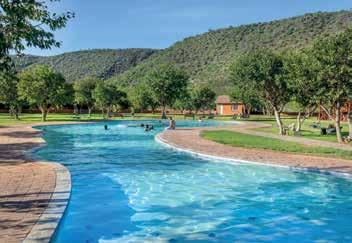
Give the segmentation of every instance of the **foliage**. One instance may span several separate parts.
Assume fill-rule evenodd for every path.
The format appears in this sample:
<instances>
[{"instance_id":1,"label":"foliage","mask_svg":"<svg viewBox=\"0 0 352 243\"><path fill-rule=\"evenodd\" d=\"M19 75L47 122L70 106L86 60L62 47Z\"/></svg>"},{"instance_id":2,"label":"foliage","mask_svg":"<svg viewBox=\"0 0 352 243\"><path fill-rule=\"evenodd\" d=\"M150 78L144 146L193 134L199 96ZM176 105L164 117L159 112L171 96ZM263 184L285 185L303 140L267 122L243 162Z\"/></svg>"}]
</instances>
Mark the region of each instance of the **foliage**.
<instances>
[{"instance_id":1,"label":"foliage","mask_svg":"<svg viewBox=\"0 0 352 243\"><path fill-rule=\"evenodd\" d=\"M92 94L92 96L95 101L96 106L98 107L102 110L103 114L105 109L107 111L107 115L108 117L110 112L114 106L116 107L127 104L126 103L126 98L127 96L125 92L119 90L115 87L104 82L98 82Z\"/></svg>"},{"instance_id":2,"label":"foliage","mask_svg":"<svg viewBox=\"0 0 352 243\"><path fill-rule=\"evenodd\" d=\"M173 105L173 108L179 110L183 111L181 112L188 111L193 111L194 109L194 107L191 95L192 91L194 87L191 85L189 85L185 91L181 94L179 98L176 99Z\"/></svg>"},{"instance_id":3,"label":"foliage","mask_svg":"<svg viewBox=\"0 0 352 243\"><path fill-rule=\"evenodd\" d=\"M229 69L233 61L242 54L258 48L269 49L279 51L286 50L299 49L310 47L315 40L321 37L328 37L345 30L352 22L352 11L341 11L330 13L317 13L265 23L259 23L215 30L180 41L170 47L155 54L139 65L130 69L122 74L111 78L111 82L127 86L133 85L142 79L150 69L154 68L163 63L170 63L175 65L189 74L191 82L197 84L201 83L207 84L218 94L231 94L233 83L230 79Z\"/></svg>"},{"instance_id":4,"label":"foliage","mask_svg":"<svg viewBox=\"0 0 352 243\"><path fill-rule=\"evenodd\" d=\"M0 70L8 69L10 60L9 54L13 51L17 54L21 54L26 47L38 47L42 49L49 49L54 46L59 48L60 42L56 41L52 32L65 27L68 20L74 16L70 11L59 15L55 13L51 13L48 9L46 2L34 0L30 1L26 0L19 0L15 1L11 0L1 0L0 3L1 12L0 17Z\"/></svg>"},{"instance_id":5,"label":"foliage","mask_svg":"<svg viewBox=\"0 0 352 243\"><path fill-rule=\"evenodd\" d=\"M237 84L243 87L243 91L248 90L252 94L255 90L255 95L263 101L269 104L275 112L275 114L278 124L280 134L284 134L280 114L283 110L284 106L288 103L291 97L291 91L284 76L284 64L281 56L272 52L272 51L260 49L247 54L243 55L235 61L231 69L231 78L234 84Z\"/></svg>"},{"instance_id":6,"label":"foliage","mask_svg":"<svg viewBox=\"0 0 352 243\"><path fill-rule=\"evenodd\" d=\"M18 79L14 73L9 71L10 72L0 72L0 103L7 105L10 109L10 113L18 120L19 110L22 103L18 95L17 88Z\"/></svg>"},{"instance_id":7,"label":"foliage","mask_svg":"<svg viewBox=\"0 0 352 243\"><path fill-rule=\"evenodd\" d=\"M292 90L293 100L296 105L296 109L298 112L296 128L296 131L300 131L303 122L317 109L319 102L319 97L317 97L319 89L317 81L318 72L317 72L314 58L312 58L312 53L309 49L298 52L296 51L288 54L285 59L285 79L287 80L291 90ZM302 117L302 113L304 114Z\"/></svg>"},{"instance_id":8,"label":"foliage","mask_svg":"<svg viewBox=\"0 0 352 243\"><path fill-rule=\"evenodd\" d=\"M233 90L231 94L232 97L235 101L242 102L245 106L246 111L248 116L253 108L258 110L263 107L265 102L261 100L257 93L254 83L247 83L239 81L239 82L235 81L236 77L235 76L229 78L232 78L234 82Z\"/></svg>"},{"instance_id":9,"label":"foliage","mask_svg":"<svg viewBox=\"0 0 352 243\"><path fill-rule=\"evenodd\" d=\"M63 74L65 78L68 82L74 82L85 78L94 77L101 79L107 79L114 75L119 74L137 65L158 51L150 49L120 49L116 50L108 49L95 49L93 50L88 50L65 53L60 55L45 57L27 55L20 57L15 57L14 59L17 69L21 70L33 64L45 64L49 65L59 72Z\"/></svg>"},{"instance_id":10,"label":"foliage","mask_svg":"<svg viewBox=\"0 0 352 243\"><path fill-rule=\"evenodd\" d=\"M171 65L161 65L149 72L146 78L151 87L153 96L163 108L163 114L164 114L166 106L172 107L174 103L186 90L188 83L188 77L186 73L179 69L178 69Z\"/></svg>"},{"instance_id":11,"label":"foliage","mask_svg":"<svg viewBox=\"0 0 352 243\"><path fill-rule=\"evenodd\" d=\"M318 74L319 91L318 95L320 98L322 104L328 105L330 109L326 109L332 118L331 112L334 110L336 131L338 141L342 143L342 138L340 129L341 109L343 105L352 95L352 29L349 29L333 38L321 39L315 43L312 50L312 54L315 61Z\"/></svg>"},{"instance_id":12,"label":"foliage","mask_svg":"<svg viewBox=\"0 0 352 243\"><path fill-rule=\"evenodd\" d=\"M95 101L93 98L93 92L97 84L102 81L96 78L91 77L87 77L87 78L75 82L73 87L74 89L74 99L75 103L82 106L85 105L87 106L89 111L89 116L91 113L91 111L95 103Z\"/></svg>"},{"instance_id":13,"label":"foliage","mask_svg":"<svg viewBox=\"0 0 352 243\"><path fill-rule=\"evenodd\" d=\"M153 112L159 104L158 102L153 95L151 88L146 82L142 82L138 84L137 85L130 88L128 94L128 98L131 103L133 108L141 111L150 108L151 108Z\"/></svg>"},{"instance_id":14,"label":"foliage","mask_svg":"<svg viewBox=\"0 0 352 243\"><path fill-rule=\"evenodd\" d=\"M196 112L201 111L210 110L214 108L216 96L215 92L210 88L207 86L200 86L194 88L191 93L191 99L192 105L194 108Z\"/></svg>"},{"instance_id":15,"label":"foliage","mask_svg":"<svg viewBox=\"0 0 352 243\"><path fill-rule=\"evenodd\" d=\"M51 106L55 106L64 104L67 101L65 95L67 86L66 86L64 77L59 73L55 72L53 69L46 65L38 65L28 68L30 69L25 70L19 75L18 92L21 98L29 102L29 104L38 106L42 113L42 120L45 121L47 116L48 110Z\"/></svg>"}]
</instances>

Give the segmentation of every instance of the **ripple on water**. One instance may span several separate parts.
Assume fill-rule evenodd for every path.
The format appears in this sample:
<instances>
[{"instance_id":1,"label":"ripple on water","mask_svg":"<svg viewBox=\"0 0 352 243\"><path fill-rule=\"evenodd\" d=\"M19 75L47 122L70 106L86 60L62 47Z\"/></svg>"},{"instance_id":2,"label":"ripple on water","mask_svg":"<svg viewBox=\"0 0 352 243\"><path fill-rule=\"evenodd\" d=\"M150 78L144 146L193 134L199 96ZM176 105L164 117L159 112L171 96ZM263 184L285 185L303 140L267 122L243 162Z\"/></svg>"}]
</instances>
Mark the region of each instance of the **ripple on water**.
<instances>
[{"instance_id":1,"label":"ripple on water","mask_svg":"<svg viewBox=\"0 0 352 243\"><path fill-rule=\"evenodd\" d=\"M154 135L163 128L156 122L156 131L147 133L137 125L141 122L114 122L109 124L110 131L105 131L101 124L46 127L44 137L49 145L36 152L36 156L63 163L70 169L73 182L72 197L64 219L53 242L197 242L212 241L231 242L235 241L248 242L264 241L271 242L310 242L314 241L345 242L351 241L352 233L352 225L350 221L352 214L352 183L349 179L311 173L296 172L289 169L256 165L218 163L214 163L164 148L154 141ZM216 123L204 123L201 125L213 125Z\"/></svg>"}]
</instances>

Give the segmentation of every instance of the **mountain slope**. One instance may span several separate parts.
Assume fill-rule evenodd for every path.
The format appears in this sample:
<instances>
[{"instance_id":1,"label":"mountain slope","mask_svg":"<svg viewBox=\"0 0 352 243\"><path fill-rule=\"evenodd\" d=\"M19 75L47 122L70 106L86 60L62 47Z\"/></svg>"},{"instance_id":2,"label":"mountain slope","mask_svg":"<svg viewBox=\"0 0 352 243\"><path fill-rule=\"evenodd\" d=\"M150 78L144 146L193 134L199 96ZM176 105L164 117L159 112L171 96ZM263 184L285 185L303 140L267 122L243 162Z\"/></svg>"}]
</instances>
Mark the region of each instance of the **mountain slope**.
<instances>
[{"instance_id":1,"label":"mountain slope","mask_svg":"<svg viewBox=\"0 0 352 243\"><path fill-rule=\"evenodd\" d=\"M172 63L187 71L190 75L193 82L198 83L208 83L219 93L230 93L230 83L228 79L228 70L229 66L239 54L257 47L270 48L276 50L282 50L309 46L314 40L320 37L329 36L345 30L352 22L352 11L339 11L341 12L307 14L303 16L296 17L265 23L260 23L226 28L208 32L204 34L191 37L176 43L172 46L153 55L137 66L128 70L121 75L114 76L109 81L121 85L129 85L142 79L146 72L156 65L167 62Z\"/></svg>"},{"instance_id":2,"label":"mountain slope","mask_svg":"<svg viewBox=\"0 0 352 243\"><path fill-rule=\"evenodd\" d=\"M150 49L120 49L116 50L108 49L96 49L94 50L89 50L65 53L60 55L45 57L26 55L22 57L18 57L14 58L15 63L17 68L21 70L33 64L49 64L56 70L62 73L70 83L88 76L96 76L105 79L109 78L114 75L121 73L137 65L158 51Z\"/></svg>"}]
</instances>

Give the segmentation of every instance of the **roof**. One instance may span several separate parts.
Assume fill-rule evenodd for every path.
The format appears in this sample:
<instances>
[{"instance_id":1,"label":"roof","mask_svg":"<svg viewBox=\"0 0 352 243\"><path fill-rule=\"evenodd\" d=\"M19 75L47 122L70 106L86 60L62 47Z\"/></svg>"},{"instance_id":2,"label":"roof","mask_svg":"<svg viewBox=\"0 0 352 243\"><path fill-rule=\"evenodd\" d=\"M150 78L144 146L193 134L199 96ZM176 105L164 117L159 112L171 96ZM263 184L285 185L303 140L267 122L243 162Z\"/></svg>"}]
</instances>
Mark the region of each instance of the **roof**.
<instances>
[{"instance_id":1,"label":"roof","mask_svg":"<svg viewBox=\"0 0 352 243\"><path fill-rule=\"evenodd\" d=\"M237 104L242 102L236 102L231 99L230 96L226 95L221 95L219 96L218 96L216 100L216 104Z\"/></svg>"}]
</instances>

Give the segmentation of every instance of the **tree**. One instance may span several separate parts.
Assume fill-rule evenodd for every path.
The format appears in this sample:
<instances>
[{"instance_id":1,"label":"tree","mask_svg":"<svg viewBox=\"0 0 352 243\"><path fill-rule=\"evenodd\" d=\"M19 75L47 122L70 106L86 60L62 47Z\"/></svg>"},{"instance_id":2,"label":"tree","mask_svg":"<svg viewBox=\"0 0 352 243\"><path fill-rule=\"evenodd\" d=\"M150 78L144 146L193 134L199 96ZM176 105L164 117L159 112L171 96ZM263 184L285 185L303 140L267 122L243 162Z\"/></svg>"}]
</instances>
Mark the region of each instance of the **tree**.
<instances>
[{"instance_id":1,"label":"tree","mask_svg":"<svg viewBox=\"0 0 352 243\"><path fill-rule=\"evenodd\" d=\"M58 95L61 97L56 104L54 104L58 109L63 107L67 105L73 105L74 101L74 93L73 84L65 82L62 89L59 91L62 92Z\"/></svg>"},{"instance_id":2,"label":"tree","mask_svg":"<svg viewBox=\"0 0 352 243\"><path fill-rule=\"evenodd\" d=\"M198 86L193 89L191 93L191 101L196 113L199 111L210 110L214 107L216 96L215 92L207 86Z\"/></svg>"},{"instance_id":3,"label":"tree","mask_svg":"<svg viewBox=\"0 0 352 243\"><path fill-rule=\"evenodd\" d=\"M172 106L177 99L181 97L181 96L185 91L187 87L188 83L188 75L184 72L171 65L161 65L156 68L147 74L146 79L149 83L152 90L153 97L155 98L162 107L162 119L166 119L166 106Z\"/></svg>"},{"instance_id":4,"label":"tree","mask_svg":"<svg viewBox=\"0 0 352 243\"><path fill-rule=\"evenodd\" d=\"M65 90L66 86L64 77L59 73L55 72L52 68L46 65L35 65L25 70L19 75L18 92L21 98L28 101L28 104L35 105L39 108L42 113L42 121L46 121L46 118L50 107L61 104L65 102Z\"/></svg>"},{"instance_id":5,"label":"tree","mask_svg":"<svg viewBox=\"0 0 352 243\"><path fill-rule=\"evenodd\" d=\"M263 103L256 93L257 91L254 86L252 87L248 87L252 84L240 82L235 81L233 90L231 94L232 98L241 102L244 104L244 112L249 116L253 108L261 108L265 105Z\"/></svg>"},{"instance_id":6,"label":"tree","mask_svg":"<svg viewBox=\"0 0 352 243\"><path fill-rule=\"evenodd\" d=\"M335 120L336 133L338 142L342 142L341 128L341 109L342 107L352 95L352 29L348 29L348 30L338 35L338 36L326 39L319 39L314 45L312 49L312 55L316 62L316 67L318 71L318 76L319 90L318 94L320 98L323 109L326 111L330 118ZM351 120L350 120L350 127L352 122Z\"/></svg>"},{"instance_id":7,"label":"tree","mask_svg":"<svg viewBox=\"0 0 352 243\"><path fill-rule=\"evenodd\" d=\"M274 112L280 135L285 134L281 117L281 113L284 107L291 98L291 92L285 79L284 78L284 64L281 56L268 50L256 50L254 51L243 55L237 59L231 68L231 78L234 84L240 85L244 88L250 89L262 100L270 105Z\"/></svg>"},{"instance_id":8,"label":"tree","mask_svg":"<svg viewBox=\"0 0 352 243\"><path fill-rule=\"evenodd\" d=\"M317 96L319 87L317 81L317 72L314 58L312 58L311 50L306 50L299 52L295 52L289 53L285 60L285 78L288 82L293 94L293 101L297 104L298 112L296 126L296 131L300 131L303 123L310 116L315 112L317 108L319 103L319 99Z\"/></svg>"},{"instance_id":9,"label":"tree","mask_svg":"<svg viewBox=\"0 0 352 243\"><path fill-rule=\"evenodd\" d=\"M126 98L127 96L125 92L119 90L115 87L104 82L99 82L96 86L93 92L92 96L95 101L95 105L96 105L101 108L101 110L104 117L104 111L106 110L107 117L109 117L109 115L113 107L113 106L124 105L126 104Z\"/></svg>"},{"instance_id":10,"label":"tree","mask_svg":"<svg viewBox=\"0 0 352 243\"><path fill-rule=\"evenodd\" d=\"M10 111L11 117L12 115L15 119L19 119L19 115L20 107L22 103L18 96L17 89L18 78L16 76L13 72L0 72L0 103L2 103L8 105Z\"/></svg>"},{"instance_id":11,"label":"tree","mask_svg":"<svg viewBox=\"0 0 352 243\"><path fill-rule=\"evenodd\" d=\"M151 108L153 113L158 105L158 102L153 95L152 91L149 85L148 86L146 82L140 82L140 83L130 89L128 93L128 97L132 105L132 109L142 110L146 109Z\"/></svg>"},{"instance_id":12,"label":"tree","mask_svg":"<svg viewBox=\"0 0 352 243\"><path fill-rule=\"evenodd\" d=\"M194 108L192 100L191 93L194 87L188 86L188 88L183 92L179 98L178 97L174 103L173 108L183 111L181 112L188 111L192 112Z\"/></svg>"},{"instance_id":13,"label":"tree","mask_svg":"<svg viewBox=\"0 0 352 243\"><path fill-rule=\"evenodd\" d=\"M6 70L11 68L11 62L10 53L13 52L19 55L27 47L37 47L43 49L49 49L52 47L60 47L60 42L56 41L52 32L65 27L68 20L75 15L71 12L67 12L59 15L55 13L50 12L45 1L31 0L0 0L0 7L1 10L0 15L0 71Z\"/></svg>"},{"instance_id":14,"label":"tree","mask_svg":"<svg viewBox=\"0 0 352 243\"><path fill-rule=\"evenodd\" d=\"M74 100L78 105L83 106L81 105L86 105L88 109L88 114L90 118L91 114L91 113L95 103L95 101L93 97L93 92L98 82L103 82L103 81L96 78L90 77L74 82L74 92L75 90L74 96Z\"/></svg>"}]
</instances>

